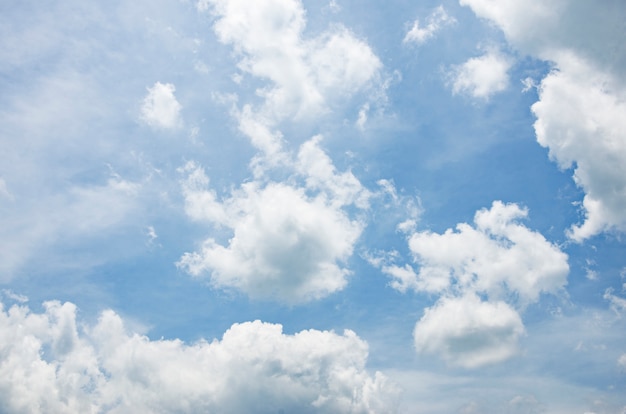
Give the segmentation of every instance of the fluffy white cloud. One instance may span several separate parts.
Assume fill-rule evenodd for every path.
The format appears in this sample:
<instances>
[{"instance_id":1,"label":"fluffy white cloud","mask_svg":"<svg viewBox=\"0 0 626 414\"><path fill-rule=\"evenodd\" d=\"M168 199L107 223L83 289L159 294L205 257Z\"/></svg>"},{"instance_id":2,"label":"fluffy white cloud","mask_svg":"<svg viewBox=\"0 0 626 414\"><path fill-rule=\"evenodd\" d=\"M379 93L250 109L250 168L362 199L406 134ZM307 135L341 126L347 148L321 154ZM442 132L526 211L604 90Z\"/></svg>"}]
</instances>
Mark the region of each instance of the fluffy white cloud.
<instances>
[{"instance_id":1,"label":"fluffy white cloud","mask_svg":"<svg viewBox=\"0 0 626 414\"><path fill-rule=\"evenodd\" d=\"M415 20L412 27L407 33L402 41L405 43L413 42L418 44L422 44L433 37L439 31L445 26L457 22L454 18L448 15L444 8L440 5L427 17L425 27L420 26L419 20Z\"/></svg>"},{"instance_id":2,"label":"fluffy white cloud","mask_svg":"<svg viewBox=\"0 0 626 414\"><path fill-rule=\"evenodd\" d=\"M219 200L215 192L208 187L209 179L199 166L190 163L182 170L188 175L183 185L187 213L191 218L226 227L232 231L232 237L225 246L212 238L206 240L199 251L185 254L178 263L195 277L209 274L212 285L221 288L235 288L254 298L271 299L293 304L321 298L342 289L346 284L350 271L341 265L350 257L364 225L360 220L352 219L343 208L352 204L361 210L367 208L370 194L350 172L338 173L329 157L319 148L320 136L303 144L292 166L296 173L292 178L293 184L254 181L244 184L223 201ZM305 179L305 186L295 184L300 176Z\"/></svg>"},{"instance_id":3,"label":"fluffy white cloud","mask_svg":"<svg viewBox=\"0 0 626 414\"><path fill-rule=\"evenodd\" d=\"M76 308L72 303L46 302L42 314L31 313L27 307L13 306L7 310L0 304L0 408L5 413L144 412L268 412L330 412L383 413L394 412L397 390L379 371L372 377L365 369L368 345L350 330L340 335L333 332L310 330L290 335L282 334L282 326L256 321L234 325L218 340L186 344L178 340L151 340L144 336L128 333L121 318L112 311L103 312L95 326L84 326L76 321Z\"/></svg>"},{"instance_id":4,"label":"fluffy white cloud","mask_svg":"<svg viewBox=\"0 0 626 414\"><path fill-rule=\"evenodd\" d=\"M525 2L482 0L462 0L461 3L470 6L475 13L496 23L503 31L512 45L523 52L551 62L555 69L541 81L539 101L532 107L537 119L535 126L538 142L549 149L551 158L563 168L575 167L574 180L585 192L583 203L586 217L584 223L572 226L568 234L573 240L580 241L607 230L626 231L626 211L622 208L626 200L626 175L622 161L626 156L626 124L622 115L626 109L626 77L623 68L626 63L626 50L623 46L623 5L618 2L580 2L569 0L548 3L540 1Z\"/></svg>"},{"instance_id":5,"label":"fluffy white cloud","mask_svg":"<svg viewBox=\"0 0 626 414\"><path fill-rule=\"evenodd\" d=\"M449 75L451 79L452 89L453 93L466 93L476 98L487 99L496 93L505 90L509 83L508 71L511 66L511 60L499 52L491 50L479 57L471 58L464 63L453 68Z\"/></svg>"},{"instance_id":6,"label":"fluffy white cloud","mask_svg":"<svg viewBox=\"0 0 626 414\"><path fill-rule=\"evenodd\" d=\"M182 121L180 116L180 112L182 107L174 95L175 90L175 86L169 83L163 84L157 81L152 88L148 88L148 92L143 101L141 109L141 120L152 127L167 129L175 128L181 125Z\"/></svg>"},{"instance_id":7,"label":"fluffy white cloud","mask_svg":"<svg viewBox=\"0 0 626 414\"><path fill-rule=\"evenodd\" d=\"M426 309L424 315L416 325L414 333L415 348L420 352L438 354L450 363L468 368L472 368L491 363L501 362L516 353L518 340L524 333L524 328L519 314L507 304L501 301L491 302L482 301L475 295L470 293L457 298L442 298L434 307Z\"/></svg>"},{"instance_id":8,"label":"fluffy white cloud","mask_svg":"<svg viewBox=\"0 0 626 414\"><path fill-rule=\"evenodd\" d=\"M544 78L539 89L540 100L531 107L536 116L535 129L538 142L549 150L550 157L562 168L574 168L574 180L585 192L583 203L586 218L584 224L572 226L568 234L574 240L581 241L600 232L615 229L626 232L626 213L623 207L626 203L626 166L623 161L626 157L626 119L623 115L626 111L626 89L619 89L615 81L575 56L560 59L560 71L554 71Z\"/></svg>"},{"instance_id":9,"label":"fluffy white cloud","mask_svg":"<svg viewBox=\"0 0 626 414\"><path fill-rule=\"evenodd\" d=\"M305 12L300 2L295 0L267 0L257 1L252 4L243 0L211 0L202 4L211 4L213 13L217 18L213 28L222 43L232 44L236 51L241 57L239 64L240 69L257 77L271 81L274 85L257 91L265 100L264 112L273 119L282 119L286 117L307 118L321 113L334 98L352 94L369 83L379 71L381 63L366 43L358 39L345 28L338 26L313 39L304 39L302 35L306 25Z\"/></svg>"},{"instance_id":10,"label":"fluffy white cloud","mask_svg":"<svg viewBox=\"0 0 626 414\"><path fill-rule=\"evenodd\" d=\"M515 353L517 341L524 330L517 309L522 309L528 304L537 301L541 293L556 293L566 285L569 270L567 255L537 232L532 231L518 222L529 213L516 205L495 201L491 208L478 211L474 218L474 226L464 223L457 224L456 231L449 229L440 235L429 231L412 232L407 240L419 271L408 265L400 266L393 263L393 255L373 263L392 278L391 286L402 292L413 290L443 295L433 307L427 310L423 318L417 323L414 334L417 351L429 353L438 353L450 363L470 368L504 360Z\"/></svg>"},{"instance_id":11,"label":"fluffy white cloud","mask_svg":"<svg viewBox=\"0 0 626 414\"><path fill-rule=\"evenodd\" d=\"M541 293L555 293L566 285L569 268L566 255L556 246L547 241L540 233L532 231L517 221L527 216L527 211L514 204L505 204L497 200L489 210L484 209L477 212L474 219L474 227L464 223L457 224L456 231L449 229L441 235L427 231L413 233L409 239L409 246L420 271L396 280L402 286L434 293L452 290L481 292L497 298L505 298L512 293L520 305L536 301Z\"/></svg>"},{"instance_id":12,"label":"fluffy white cloud","mask_svg":"<svg viewBox=\"0 0 626 414\"><path fill-rule=\"evenodd\" d=\"M624 370L626 370L626 353L624 354L623 354L619 357L617 362L619 367Z\"/></svg>"}]
</instances>

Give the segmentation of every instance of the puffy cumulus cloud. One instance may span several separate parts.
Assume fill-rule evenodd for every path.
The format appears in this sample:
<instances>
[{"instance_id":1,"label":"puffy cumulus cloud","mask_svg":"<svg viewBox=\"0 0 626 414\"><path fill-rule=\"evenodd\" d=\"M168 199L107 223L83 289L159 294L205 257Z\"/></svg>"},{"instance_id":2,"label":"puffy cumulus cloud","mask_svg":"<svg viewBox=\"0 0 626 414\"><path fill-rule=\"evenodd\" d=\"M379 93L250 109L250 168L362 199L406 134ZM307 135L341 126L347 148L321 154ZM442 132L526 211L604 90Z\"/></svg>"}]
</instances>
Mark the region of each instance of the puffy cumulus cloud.
<instances>
[{"instance_id":1,"label":"puffy cumulus cloud","mask_svg":"<svg viewBox=\"0 0 626 414\"><path fill-rule=\"evenodd\" d=\"M626 203L626 137L626 120L623 115L626 111L626 88L620 90L613 79L589 66L586 62L572 55L561 59L560 70L551 72L541 83L539 90L539 100L531 108L537 119L534 126L539 144L549 149L549 155L563 169L574 168L574 181L586 192L582 204L585 211L584 224L572 226L567 234L574 240L581 241L600 232L610 230L626 231L626 214L623 207Z\"/></svg>"},{"instance_id":2,"label":"puffy cumulus cloud","mask_svg":"<svg viewBox=\"0 0 626 414\"><path fill-rule=\"evenodd\" d=\"M452 90L454 94L465 93L473 97L478 98L487 99L496 93L505 90L509 83L508 71L512 64L510 59L499 52L492 50L479 57L471 58L463 64L453 67L449 75L451 82Z\"/></svg>"},{"instance_id":3,"label":"puffy cumulus cloud","mask_svg":"<svg viewBox=\"0 0 626 414\"><path fill-rule=\"evenodd\" d=\"M434 307L425 309L425 314L416 325L414 332L415 347L420 352L432 353L441 355L443 359L453 364L468 368L472 368L502 361L516 353L518 340L524 333L524 328L519 314L507 304L501 301L490 302L482 301L475 295L470 293L460 297L452 298L448 297L442 298Z\"/></svg>"},{"instance_id":4,"label":"puffy cumulus cloud","mask_svg":"<svg viewBox=\"0 0 626 414\"><path fill-rule=\"evenodd\" d=\"M623 68L626 63L626 52L621 43L625 33L623 4L617 2L605 1L589 3L569 0L547 3L539 1L526 2L482 0L461 0L462 4L469 5L477 15L490 20L502 29L510 43L521 51L552 63L555 68L542 81L539 88L539 100L532 108L537 119L535 127L538 142L549 150L551 158L563 168L574 167L574 181L586 192L582 204L586 219L581 225L573 225L567 234L574 240L579 242L601 232L611 230L626 231L626 213L622 207L626 199L626 177L622 160L626 159L626 124L621 114L625 112L626 78Z\"/></svg>"},{"instance_id":5,"label":"puffy cumulus cloud","mask_svg":"<svg viewBox=\"0 0 626 414\"><path fill-rule=\"evenodd\" d=\"M490 210L484 209L477 212L474 219L474 227L464 223L457 224L456 231L449 229L442 234L426 231L413 233L409 238L409 247L420 270L416 273L406 269L404 277L396 277L396 284L405 290L410 287L416 290L439 293L449 290L482 292L493 297L506 298L509 292L520 305L536 301L541 293L555 293L566 285L569 268L566 254L549 242L539 233L531 230L519 223L519 219L527 217L528 212L515 204L505 204L496 200Z\"/></svg>"},{"instance_id":6,"label":"puffy cumulus cloud","mask_svg":"<svg viewBox=\"0 0 626 414\"><path fill-rule=\"evenodd\" d=\"M537 300L542 293L557 293L566 285L569 268L566 254L540 234L527 228L518 221L527 217L528 212L517 205L495 201L489 209L482 209L475 214L473 226L463 222L457 225L456 230L448 229L442 234L425 231L411 231L407 242L419 270L408 264L401 266L394 263L397 255L392 254L372 262L391 278L390 286L402 292L410 290L442 295L435 305L427 310L413 332L418 352L439 353L449 363L469 368L502 361L515 354L517 341L524 331L519 311Z\"/></svg>"},{"instance_id":7,"label":"puffy cumulus cloud","mask_svg":"<svg viewBox=\"0 0 626 414\"><path fill-rule=\"evenodd\" d=\"M449 16L442 5L440 5L427 17L425 27L420 26L419 19L415 20L410 30L408 31L403 40L404 43L413 43L422 44L432 38L444 27L451 24L453 24L457 21L453 17Z\"/></svg>"},{"instance_id":8,"label":"puffy cumulus cloud","mask_svg":"<svg viewBox=\"0 0 626 414\"><path fill-rule=\"evenodd\" d=\"M182 106L177 100L174 94L175 90L175 86L169 83L163 84L157 81L152 88L148 88L148 92L143 101L141 109L141 120L148 125L155 128L170 129L176 128L182 124L180 113Z\"/></svg>"},{"instance_id":9,"label":"puffy cumulus cloud","mask_svg":"<svg viewBox=\"0 0 626 414\"><path fill-rule=\"evenodd\" d=\"M331 160L319 146L321 137L315 137L303 144L291 166L295 172L286 183L253 181L244 184L222 200L208 187L209 181L203 169L191 162L182 170L187 176L183 183L187 215L194 219L229 228L233 233L226 246L211 238L205 241L199 251L185 254L177 264L192 275L201 276L208 274L213 285L220 288L235 288L254 298L275 300L292 304L321 298L342 289L346 284L350 271L341 265L351 256L355 242L361 234L364 224L361 220L350 217L345 207L354 206L359 210L367 208L370 194L351 172L338 173ZM303 180L305 185L298 185L298 180Z\"/></svg>"},{"instance_id":10,"label":"puffy cumulus cloud","mask_svg":"<svg viewBox=\"0 0 626 414\"><path fill-rule=\"evenodd\" d=\"M371 376L365 369L368 345L353 332L347 330L341 335L327 331L308 330L291 335L283 335L281 326L258 321L236 324L223 334L223 339L186 344L179 340L151 340L144 336L128 333L121 318L112 311L104 311L95 325L87 326L76 321L76 308L72 303L46 302L42 314L33 313L25 306L13 306L7 310L0 304L0 408L5 413L146 412L230 412L234 413L257 412L327 412L383 413L394 412L398 390L380 371Z\"/></svg>"},{"instance_id":11,"label":"puffy cumulus cloud","mask_svg":"<svg viewBox=\"0 0 626 414\"><path fill-rule=\"evenodd\" d=\"M624 354L623 354L619 357L617 362L619 367L623 370L626 371L626 353Z\"/></svg>"},{"instance_id":12,"label":"puffy cumulus cloud","mask_svg":"<svg viewBox=\"0 0 626 414\"><path fill-rule=\"evenodd\" d=\"M239 65L240 69L257 77L269 80L273 85L256 91L266 99L263 111L276 120L288 117L303 118L321 113L334 98L349 95L366 86L380 70L382 64L366 43L358 39L344 27L337 26L313 39L303 39L303 31L306 25L305 12L299 0L267 0L257 1L252 4L244 0L209 0L202 2L201 10L210 8L217 19L213 27L221 42L232 45L241 58Z\"/></svg>"},{"instance_id":13,"label":"puffy cumulus cloud","mask_svg":"<svg viewBox=\"0 0 626 414\"><path fill-rule=\"evenodd\" d=\"M360 223L350 220L345 213L331 206L322 198L310 198L302 190L283 184L271 183L262 188L252 185L243 185L241 192L226 202L230 217L225 224L231 226L234 234L226 247L211 239L206 240L199 252L185 254L178 264L197 277L209 270L212 283L218 287L234 287L255 298L273 299L290 303L318 299L345 287L348 270L338 265L352 254L353 246L361 231Z\"/></svg>"}]
</instances>

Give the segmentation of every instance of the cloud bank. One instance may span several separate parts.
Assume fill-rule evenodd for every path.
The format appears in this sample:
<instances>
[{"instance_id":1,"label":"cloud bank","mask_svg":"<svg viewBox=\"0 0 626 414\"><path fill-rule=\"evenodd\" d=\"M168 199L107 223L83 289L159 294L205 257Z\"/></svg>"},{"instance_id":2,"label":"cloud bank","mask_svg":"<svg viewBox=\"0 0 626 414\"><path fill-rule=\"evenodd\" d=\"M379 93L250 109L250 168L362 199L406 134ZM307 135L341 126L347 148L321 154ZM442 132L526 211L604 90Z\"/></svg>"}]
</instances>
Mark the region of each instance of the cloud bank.
<instances>
[{"instance_id":1,"label":"cloud bank","mask_svg":"<svg viewBox=\"0 0 626 414\"><path fill-rule=\"evenodd\" d=\"M144 336L127 332L122 319L112 311L104 311L94 325L86 325L76 320L77 310L73 303L45 302L43 313L33 313L25 306L0 307L0 412L57 413L197 412L262 413L291 412L318 413L385 413L395 411L398 389L377 371L373 376L364 370L369 346L349 329L340 335L330 331L305 330L291 335L283 334L281 326L258 321L235 324L223 334L223 339L186 344L179 340L151 340Z\"/></svg>"}]
</instances>

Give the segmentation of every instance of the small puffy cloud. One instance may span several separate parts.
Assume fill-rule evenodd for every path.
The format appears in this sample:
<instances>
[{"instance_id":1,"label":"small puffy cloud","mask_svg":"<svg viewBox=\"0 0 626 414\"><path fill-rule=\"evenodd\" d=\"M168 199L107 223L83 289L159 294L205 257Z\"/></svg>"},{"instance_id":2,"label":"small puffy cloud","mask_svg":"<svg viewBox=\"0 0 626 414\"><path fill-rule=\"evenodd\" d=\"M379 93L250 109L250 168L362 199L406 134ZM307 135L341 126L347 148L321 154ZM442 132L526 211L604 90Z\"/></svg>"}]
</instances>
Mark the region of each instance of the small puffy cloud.
<instances>
[{"instance_id":1,"label":"small puffy cloud","mask_svg":"<svg viewBox=\"0 0 626 414\"><path fill-rule=\"evenodd\" d=\"M481 301L474 293L455 298L442 298L434 307L426 309L425 314L416 325L414 333L415 348L420 352L441 355L443 359L452 364L468 368L472 368L505 360L515 354L518 340L524 333L524 328L519 314L507 304L501 301L491 302Z\"/></svg>"},{"instance_id":2,"label":"small puffy cloud","mask_svg":"<svg viewBox=\"0 0 626 414\"><path fill-rule=\"evenodd\" d=\"M121 318L111 310L103 312L95 325L87 326L76 321L76 308L72 303L45 302L43 313L34 314L25 306L14 306L7 310L0 304L0 385L0 409L4 412L153 412L157 413L176 412L331 412L380 413L395 412L397 389L380 371L371 376L365 369L368 347L354 332L346 330L341 336L331 331L306 330L292 335L283 334L281 326L258 321L235 324L223 334L223 339L186 344L179 340L151 340L144 336L128 333Z\"/></svg>"},{"instance_id":3,"label":"small puffy cloud","mask_svg":"<svg viewBox=\"0 0 626 414\"><path fill-rule=\"evenodd\" d=\"M182 170L187 176L182 185L186 212L192 218L230 229L233 234L227 244L221 244L213 238L206 239L198 251L185 254L177 264L194 276L208 275L213 286L220 288L235 288L254 298L275 300L285 303L294 304L322 298L345 287L350 271L343 265L352 254L354 246L365 225L359 220L351 218L343 207L354 206L358 209L367 209L370 194L350 172L339 173L328 156L319 148L320 136L302 144L295 161L290 162L295 172L291 180L293 184L254 181L244 184L222 200L208 186L209 180L202 168L190 162ZM304 180L304 186L296 185L297 179Z\"/></svg>"},{"instance_id":4,"label":"small puffy cloud","mask_svg":"<svg viewBox=\"0 0 626 414\"><path fill-rule=\"evenodd\" d=\"M413 233L409 239L409 247L419 268L419 272L412 278L406 276L398 281L402 286L433 293L443 292L451 288L455 290L481 292L496 297L506 297L508 292L513 294L522 306L527 303L536 301L541 293L555 293L566 285L569 268L566 255L556 246L547 241L540 233L532 231L517 221L527 216L527 211L514 204L505 204L496 200L489 210L484 209L477 212L474 219L474 227L464 223L458 224L455 231L448 229L442 235L426 231Z\"/></svg>"},{"instance_id":5,"label":"small puffy cloud","mask_svg":"<svg viewBox=\"0 0 626 414\"><path fill-rule=\"evenodd\" d=\"M626 371L626 353L620 356L617 361L618 365L621 369Z\"/></svg>"},{"instance_id":6,"label":"small puffy cloud","mask_svg":"<svg viewBox=\"0 0 626 414\"><path fill-rule=\"evenodd\" d=\"M443 6L440 5L427 17L425 26L421 27L419 20L415 20L410 30L408 31L403 40L404 43L413 43L422 44L432 38L445 26L457 22L454 18L448 15Z\"/></svg>"},{"instance_id":7,"label":"small puffy cloud","mask_svg":"<svg viewBox=\"0 0 626 414\"><path fill-rule=\"evenodd\" d=\"M182 107L174 95L175 90L175 86L169 83L163 84L157 81L152 88L148 88L148 92L143 101L141 109L141 120L148 125L152 127L164 129L172 129L181 125L182 121L180 116L180 112Z\"/></svg>"},{"instance_id":8,"label":"small puffy cloud","mask_svg":"<svg viewBox=\"0 0 626 414\"><path fill-rule=\"evenodd\" d=\"M482 56L472 58L460 65L452 68L449 74L451 81L452 90L454 94L465 93L475 98L487 99L496 93L505 90L509 83L508 72L512 64L510 59L497 51L489 51Z\"/></svg>"}]
</instances>

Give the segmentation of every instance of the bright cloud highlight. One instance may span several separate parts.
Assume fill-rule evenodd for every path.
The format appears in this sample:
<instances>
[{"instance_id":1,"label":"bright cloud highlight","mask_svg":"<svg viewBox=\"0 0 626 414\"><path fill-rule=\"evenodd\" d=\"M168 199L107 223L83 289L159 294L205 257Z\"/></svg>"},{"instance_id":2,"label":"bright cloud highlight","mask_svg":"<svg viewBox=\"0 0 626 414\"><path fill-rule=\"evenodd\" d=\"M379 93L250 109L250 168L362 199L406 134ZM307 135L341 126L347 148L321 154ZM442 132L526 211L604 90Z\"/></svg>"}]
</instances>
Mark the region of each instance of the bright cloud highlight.
<instances>
[{"instance_id":1,"label":"bright cloud highlight","mask_svg":"<svg viewBox=\"0 0 626 414\"><path fill-rule=\"evenodd\" d=\"M169 83L163 84L157 81L152 88L148 88L148 93L144 99L141 109L141 120L152 127L166 129L172 129L180 126L182 122L180 114L182 107L174 95L175 90L175 86Z\"/></svg>"},{"instance_id":2,"label":"bright cloud highlight","mask_svg":"<svg viewBox=\"0 0 626 414\"><path fill-rule=\"evenodd\" d=\"M511 60L497 51L490 51L479 57L472 58L460 65L453 68L449 75L451 79L453 94L465 93L475 98L488 99L493 95L506 89L509 83L508 72L511 66Z\"/></svg>"}]
</instances>

